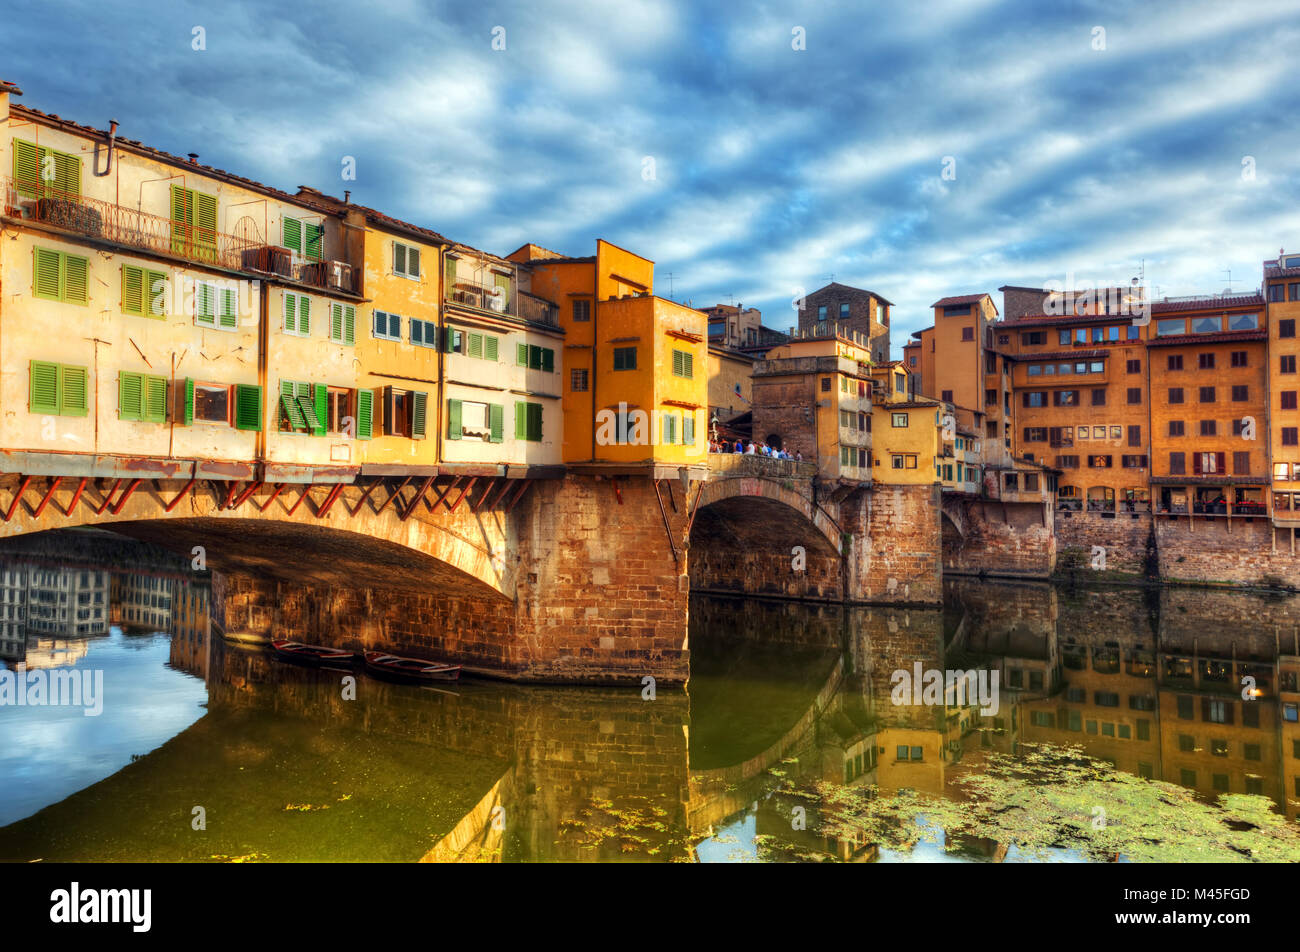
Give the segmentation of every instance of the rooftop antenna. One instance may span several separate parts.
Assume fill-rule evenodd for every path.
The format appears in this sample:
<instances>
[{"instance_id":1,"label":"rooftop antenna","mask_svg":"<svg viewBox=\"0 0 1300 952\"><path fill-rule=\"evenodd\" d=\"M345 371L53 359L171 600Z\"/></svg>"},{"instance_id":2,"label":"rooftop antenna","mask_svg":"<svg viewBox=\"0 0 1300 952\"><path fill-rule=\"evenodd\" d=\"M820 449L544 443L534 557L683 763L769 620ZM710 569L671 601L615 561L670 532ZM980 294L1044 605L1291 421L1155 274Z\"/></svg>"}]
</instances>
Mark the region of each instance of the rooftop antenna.
<instances>
[{"instance_id":1,"label":"rooftop antenna","mask_svg":"<svg viewBox=\"0 0 1300 952\"><path fill-rule=\"evenodd\" d=\"M669 298L674 300L673 291L673 273L668 271L667 275L669 279L670 289Z\"/></svg>"},{"instance_id":2,"label":"rooftop antenna","mask_svg":"<svg viewBox=\"0 0 1300 952\"><path fill-rule=\"evenodd\" d=\"M1225 273L1227 276L1227 291L1231 292L1232 279L1231 278L1231 267L1225 269L1221 269L1221 273Z\"/></svg>"}]
</instances>

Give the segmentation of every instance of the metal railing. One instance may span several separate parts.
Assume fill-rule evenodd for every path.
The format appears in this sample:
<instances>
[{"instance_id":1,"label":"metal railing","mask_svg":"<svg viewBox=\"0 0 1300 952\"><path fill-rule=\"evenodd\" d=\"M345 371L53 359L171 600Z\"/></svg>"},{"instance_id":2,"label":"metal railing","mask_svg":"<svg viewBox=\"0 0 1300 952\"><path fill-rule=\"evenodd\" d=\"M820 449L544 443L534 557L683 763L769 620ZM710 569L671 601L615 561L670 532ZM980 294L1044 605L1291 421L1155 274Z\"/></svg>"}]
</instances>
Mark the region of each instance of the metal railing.
<instances>
[{"instance_id":1,"label":"metal railing","mask_svg":"<svg viewBox=\"0 0 1300 952\"><path fill-rule=\"evenodd\" d=\"M472 282L459 281L446 288L445 298L448 302L499 314L514 316L533 322L558 326L558 307L550 302L530 294L513 289L509 291L499 287L490 287Z\"/></svg>"},{"instance_id":2,"label":"metal railing","mask_svg":"<svg viewBox=\"0 0 1300 952\"><path fill-rule=\"evenodd\" d=\"M35 221L100 240L234 271L261 271L325 289L357 293L356 268L343 262L294 262L289 249L276 248L256 240L194 225L86 196L57 190L47 185L3 178L4 211L7 216Z\"/></svg>"}]
</instances>

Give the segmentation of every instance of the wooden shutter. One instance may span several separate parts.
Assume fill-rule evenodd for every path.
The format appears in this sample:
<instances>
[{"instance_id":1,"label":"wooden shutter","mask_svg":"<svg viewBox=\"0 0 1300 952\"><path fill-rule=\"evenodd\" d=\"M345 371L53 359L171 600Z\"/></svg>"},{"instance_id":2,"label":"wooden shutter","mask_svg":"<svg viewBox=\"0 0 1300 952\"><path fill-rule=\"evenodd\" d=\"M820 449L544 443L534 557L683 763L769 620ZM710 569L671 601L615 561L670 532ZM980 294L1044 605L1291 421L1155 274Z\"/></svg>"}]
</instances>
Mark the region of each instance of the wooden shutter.
<instances>
[{"instance_id":1,"label":"wooden shutter","mask_svg":"<svg viewBox=\"0 0 1300 952\"><path fill-rule=\"evenodd\" d=\"M343 341L343 309L341 304L335 302L331 302L330 307L330 337L332 341L339 342Z\"/></svg>"},{"instance_id":2,"label":"wooden shutter","mask_svg":"<svg viewBox=\"0 0 1300 952\"><path fill-rule=\"evenodd\" d=\"M1225 452L1218 452L1215 454L1216 464L1216 473L1221 474L1226 473L1225 462L1226 464L1226 456Z\"/></svg>"},{"instance_id":3,"label":"wooden shutter","mask_svg":"<svg viewBox=\"0 0 1300 952\"><path fill-rule=\"evenodd\" d=\"M220 327L232 329L237 326L236 299L236 291L232 289L220 289L220 307L218 315L218 322Z\"/></svg>"},{"instance_id":4,"label":"wooden shutter","mask_svg":"<svg viewBox=\"0 0 1300 952\"><path fill-rule=\"evenodd\" d=\"M424 391L412 391L411 396L412 403L411 408L411 435L413 439L424 439L426 435L427 409L428 394Z\"/></svg>"},{"instance_id":5,"label":"wooden shutter","mask_svg":"<svg viewBox=\"0 0 1300 952\"><path fill-rule=\"evenodd\" d=\"M89 260L83 257L61 254L61 262L63 266L63 276L62 299L71 303L84 304L88 303L88 272Z\"/></svg>"},{"instance_id":6,"label":"wooden shutter","mask_svg":"<svg viewBox=\"0 0 1300 952\"><path fill-rule=\"evenodd\" d=\"M508 309L510 300L511 286L511 279L507 276L499 274L495 276L495 286L498 291L503 303L503 309Z\"/></svg>"},{"instance_id":7,"label":"wooden shutter","mask_svg":"<svg viewBox=\"0 0 1300 952\"><path fill-rule=\"evenodd\" d=\"M687 352L683 352L684 376L688 378L693 378L693 354ZM859 396L863 395L864 389L860 386Z\"/></svg>"},{"instance_id":8,"label":"wooden shutter","mask_svg":"<svg viewBox=\"0 0 1300 952\"><path fill-rule=\"evenodd\" d=\"M306 429L307 423L302 411L296 399L296 386L294 381L282 380L280 386L280 395L279 404L284 417L287 421L291 430Z\"/></svg>"},{"instance_id":9,"label":"wooden shutter","mask_svg":"<svg viewBox=\"0 0 1300 952\"><path fill-rule=\"evenodd\" d=\"M262 431L262 390L261 386L238 384L235 388L235 427L241 430Z\"/></svg>"},{"instance_id":10,"label":"wooden shutter","mask_svg":"<svg viewBox=\"0 0 1300 952\"><path fill-rule=\"evenodd\" d=\"M393 241L393 270L399 274L406 274L406 247L399 242Z\"/></svg>"},{"instance_id":11,"label":"wooden shutter","mask_svg":"<svg viewBox=\"0 0 1300 952\"><path fill-rule=\"evenodd\" d=\"M528 437L528 416L527 403L520 401L515 401L515 439L520 440L526 440Z\"/></svg>"},{"instance_id":12,"label":"wooden shutter","mask_svg":"<svg viewBox=\"0 0 1300 952\"><path fill-rule=\"evenodd\" d=\"M34 249L34 294L39 297L57 299L61 298L61 257L59 253L48 249L38 247Z\"/></svg>"},{"instance_id":13,"label":"wooden shutter","mask_svg":"<svg viewBox=\"0 0 1300 952\"><path fill-rule=\"evenodd\" d=\"M65 197L79 197L81 181L81 161L78 157L64 153L50 151L54 162L55 178L53 184L54 189Z\"/></svg>"},{"instance_id":14,"label":"wooden shutter","mask_svg":"<svg viewBox=\"0 0 1300 952\"><path fill-rule=\"evenodd\" d=\"M695 442L695 421L693 413L686 411L683 415L683 437L682 442L686 445L693 445Z\"/></svg>"},{"instance_id":15,"label":"wooden shutter","mask_svg":"<svg viewBox=\"0 0 1300 952\"><path fill-rule=\"evenodd\" d=\"M328 385L321 383L312 385L312 397L314 404L314 411L317 423L312 430L314 436L325 436L327 432L328 418Z\"/></svg>"},{"instance_id":16,"label":"wooden shutter","mask_svg":"<svg viewBox=\"0 0 1300 952\"><path fill-rule=\"evenodd\" d=\"M203 253L199 256L210 261L215 258L217 216L217 200L215 196L199 192L193 192L193 216L194 243Z\"/></svg>"},{"instance_id":17,"label":"wooden shutter","mask_svg":"<svg viewBox=\"0 0 1300 952\"><path fill-rule=\"evenodd\" d=\"M467 347L468 356L475 358L482 358L483 354L483 334L470 332L468 336L468 349Z\"/></svg>"},{"instance_id":18,"label":"wooden shutter","mask_svg":"<svg viewBox=\"0 0 1300 952\"><path fill-rule=\"evenodd\" d=\"M413 247L406 248L407 264L407 274L412 277L419 277L420 273L420 249Z\"/></svg>"},{"instance_id":19,"label":"wooden shutter","mask_svg":"<svg viewBox=\"0 0 1300 952\"><path fill-rule=\"evenodd\" d=\"M173 253L186 254L191 242L192 205L190 192L181 186L173 185L171 190L172 248Z\"/></svg>"},{"instance_id":20,"label":"wooden shutter","mask_svg":"<svg viewBox=\"0 0 1300 952\"><path fill-rule=\"evenodd\" d=\"M59 369L60 411L64 416L86 416L88 412L88 373L87 368L61 365Z\"/></svg>"},{"instance_id":21,"label":"wooden shutter","mask_svg":"<svg viewBox=\"0 0 1300 952\"><path fill-rule=\"evenodd\" d=\"M195 400L194 381L192 378L185 378L183 382L183 405L181 418L180 422L184 425L192 425L194 417Z\"/></svg>"},{"instance_id":22,"label":"wooden shutter","mask_svg":"<svg viewBox=\"0 0 1300 952\"><path fill-rule=\"evenodd\" d=\"M357 390L356 407L355 431L357 440L371 440L373 433L373 392L369 390Z\"/></svg>"},{"instance_id":23,"label":"wooden shutter","mask_svg":"<svg viewBox=\"0 0 1300 952\"><path fill-rule=\"evenodd\" d=\"M529 345L529 369L542 369L542 349L536 345Z\"/></svg>"},{"instance_id":24,"label":"wooden shutter","mask_svg":"<svg viewBox=\"0 0 1300 952\"><path fill-rule=\"evenodd\" d=\"M13 176L18 194L28 197L35 197L40 184L40 150L36 144L13 138Z\"/></svg>"},{"instance_id":25,"label":"wooden shutter","mask_svg":"<svg viewBox=\"0 0 1300 952\"><path fill-rule=\"evenodd\" d=\"M1202 455L1200 452L1196 452L1192 454L1193 456L1193 475L1202 475Z\"/></svg>"},{"instance_id":26,"label":"wooden shutter","mask_svg":"<svg viewBox=\"0 0 1300 952\"><path fill-rule=\"evenodd\" d=\"M144 377L144 407L143 420L161 423L166 421L166 407L167 381L165 377L149 375Z\"/></svg>"},{"instance_id":27,"label":"wooden shutter","mask_svg":"<svg viewBox=\"0 0 1300 952\"><path fill-rule=\"evenodd\" d=\"M504 409L503 405L493 404L489 404L490 443L499 443L503 442L504 429Z\"/></svg>"},{"instance_id":28,"label":"wooden shutter","mask_svg":"<svg viewBox=\"0 0 1300 952\"><path fill-rule=\"evenodd\" d=\"M282 219L282 246L300 254L303 250L302 241L302 224L300 220L287 216Z\"/></svg>"},{"instance_id":29,"label":"wooden shutter","mask_svg":"<svg viewBox=\"0 0 1300 952\"><path fill-rule=\"evenodd\" d=\"M305 227L304 257L310 260L317 261L322 260L323 247L324 226L308 223Z\"/></svg>"},{"instance_id":30,"label":"wooden shutter","mask_svg":"<svg viewBox=\"0 0 1300 952\"><path fill-rule=\"evenodd\" d=\"M31 361L29 368L29 411L35 413L60 414L59 366L54 363Z\"/></svg>"},{"instance_id":31,"label":"wooden shutter","mask_svg":"<svg viewBox=\"0 0 1300 952\"><path fill-rule=\"evenodd\" d=\"M520 343L517 346L517 366L528 367L529 351L528 344Z\"/></svg>"},{"instance_id":32,"label":"wooden shutter","mask_svg":"<svg viewBox=\"0 0 1300 952\"><path fill-rule=\"evenodd\" d=\"M162 317L167 314L167 285L168 275L164 272L145 270L143 274L143 293L142 298L143 308L142 312L143 316Z\"/></svg>"},{"instance_id":33,"label":"wooden shutter","mask_svg":"<svg viewBox=\"0 0 1300 952\"><path fill-rule=\"evenodd\" d=\"M673 352L673 374L679 376L684 376L684 352L674 349Z\"/></svg>"},{"instance_id":34,"label":"wooden shutter","mask_svg":"<svg viewBox=\"0 0 1300 952\"><path fill-rule=\"evenodd\" d=\"M397 435L401 436L406 434L396 432L394 425L395 415L394 395L392 386L384 386L381 391L381 401L383 416L383 431L385 435Z\"/></svg>"},{"instance_id":35,"label":"wooden shutter","mask_svg":"<svg viewBox=\"0 0 1300 952\"><path fill-rule=\"evenodd\" d=\"M292 333L296 333L297 329L296 320L296 295L285 291L283 301L284 327L285 331Z\"/></svg>"},{"instance_id":36,"label":"wooden shutter","mask_svg":"<svg viewBox=\"0 0 1300 952\"><path fill-rule=\"evenodd\" d=\"M462 401L451 398L448 402L448 439L453 440L460 440L462 437Z\"/></svg>"},{"instance_id":37,"label":"wooden shutter","mask_svg":"<svg viewBox=\"0 0 1300 952\"><path fill-rule=\"evenodd\" d=\"M127 265L122 265L122 297L121 310L125 313L143 315L145 306L144 277L144 272L139 268Z\"/></svg>"},{"instance_id":38,"label":"wooden shutter","mask_svg":"<svg viewBox=\"0 0 1300 952\"><path fill-rule=\"evenodd\" d=\"M496 362L499 356L498 352L499 338L489 335L484 338L484 346L483 357L489 361Z\"/></svg>"},{"instance_id":39,"label":"wooden shutter","mask_svg":"<svg viewBox=\"0 0 1300 952\"><path fill-rule=\"evenodd\" d=\"M297 328L299 333L305 336L309 336L311 332L310 318L311 300L307 295L300 295L298 298L298 321Z\"/></svg>"},{"instance_id":40,"label":"wooden shutter","mask_svg":"<svg viewBox=\"0 0 1300 952\"><path fill-rule=\"evenodd\" d=\"M447 258L445 262L444 296L449 298L452 290L456 282L457 262L455 258Z\"/></svg>"},{"instance_id":41,"label":"wooden shutter","mask_svg":"<svg viewBox=\"0 0 1300 952\"><path fill-rule=\"evenodd\" d=\"M344 343L351 345L355 345L355 333L356 313L354 305L345 305L343 309L344 334L343 335Z\"/></svg>"},{"instance_id":42,"label":"wooden shutter","mask_svg":"<svg viewBox=\"0 0 1300 952\"><path fill-rule=\"evenodd\" d=\"M140 374L119 371L119 419L124 420L138 421L142 419L144 408L143 382Z\"/></svg>"},{"instance_id":43,"label":"wooden shutter","mask_svg":"<svg viewBox=\"0 0 1300 952\"><path fill-rule=\"evenodd\" d=\"M548 372L554 372L554 351L548 347L541 350L541 370Z\"/></svg>"},{"instance_id":44,"label":"wooden shutter","mask_svg":"<svg viewBox=\"0 0 1300 952\"><path fill-rule=\"evenodd\" d=\"M529 404L529 439L535 441L541 441L542 438L543 408L541 404Z\"/></svg>"}]
</instances>

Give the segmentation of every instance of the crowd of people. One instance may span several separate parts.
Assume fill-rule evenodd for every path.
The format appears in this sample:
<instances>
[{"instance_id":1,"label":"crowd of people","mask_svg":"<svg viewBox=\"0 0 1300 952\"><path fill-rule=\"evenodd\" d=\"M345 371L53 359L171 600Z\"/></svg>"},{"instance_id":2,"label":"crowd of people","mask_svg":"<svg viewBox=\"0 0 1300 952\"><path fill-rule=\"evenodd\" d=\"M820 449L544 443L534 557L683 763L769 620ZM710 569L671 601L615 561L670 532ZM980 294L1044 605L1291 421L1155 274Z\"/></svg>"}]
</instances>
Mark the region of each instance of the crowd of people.
<instances>
[{"instance_id":1,"label":"crowd of people","mask_svg":"<svg viewBox=\"0 0 1300 952\"><path fill-rule=\"evenodd\" d=\"M738 439L734 440L709 440L709 453L730 453L748 455L761 455L777 459L802 461L803 457L797 450L793 455L786 450L771 446L764 442L745 441Z\"/></svg>"}]
</instances>

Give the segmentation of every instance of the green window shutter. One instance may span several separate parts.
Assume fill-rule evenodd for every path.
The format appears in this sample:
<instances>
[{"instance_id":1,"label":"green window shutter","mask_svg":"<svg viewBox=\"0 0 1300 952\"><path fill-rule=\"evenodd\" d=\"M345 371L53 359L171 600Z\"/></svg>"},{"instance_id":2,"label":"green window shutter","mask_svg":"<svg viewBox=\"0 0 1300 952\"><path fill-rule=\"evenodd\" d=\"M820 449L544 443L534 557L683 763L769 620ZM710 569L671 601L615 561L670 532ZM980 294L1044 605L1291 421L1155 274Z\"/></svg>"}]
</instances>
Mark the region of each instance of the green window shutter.
<instances>
[{"instance_id":1,"label":"green window shutter","mask_svg":"<svg viewBox=\"0 0 1300 952\"><path fill-rule=\"evenodd\" d=\"M302 416L305 429L312 436L323 435L323 424L316 412L315 404L311 395L299 395L292 398L292 403L297 406Z\"/></svg>"},{"instance_id":2,"label":"green window shutter","mask_svg":"<svg viewBox=\"0 0 1300 952\"><path fill-rule=\"evenodd\" d=\"M517 401L515 403L515 439L520 440L528 440L528 413L527 409L528 403Z\"/></svg>"},{"instance_id":3,"label":"green window shutter","mask_svg":"<svg viewBox=\"0 0 1300 952\"><path fill-rule=\"evenodd\" d=\"M542 348L536 345L529 345L529 365L530 369L542 369L543 363L542 352Z\"/></svg>"},{"instance_id":4,"label":"green window shutter","mask_svg":"<svg viewBox=\"0 0 1300 952\"><path fill-rule=\"evenodd\" d=\"M355 430L357 440L371 440L373 431L373 391L367 390L357 390Z\"/></svg>"},{"instance_id":5,"label":"green window shutter","mask_svg":"<svg viewBox=\"0 0 1300 952\"><path fill-rule=\"evenodd\" d=\"M192 219L191 193L180 185L173 185L171 189L172 247L173 253L182 254L186 253L191 241L190 235Z\"/></svg>"},{"instance_id":6,"label":"green window shutter","mask_svg":"<svg viewBox=\"0 0 1300 952\"><path fill-rule=\"evenodd\" d=\"M296 389L297 385L294 381L282 380L280 386L280 397L279 404L284 417L288 422L291 430L307 429L307 422L302 409L296 399Z\"/></svg>"},{"instance_id":7,"label":"green window shutter","mask_svg":"<svg viewBox=\"0 0 1300 952\"><path fill-rule=\"evenodd\" d=\"M689 353L684 353L684 376L688 378L693 378L693 354Z\"/></svg>"},{"instance_id":8,"label":"green window shutter","mask_svg":"<svg viewBox=\"0 0 1300 952\"><path fill-rule=\"evenodd\" d=\"M412 277L420 277L420 249L413 247L407 247L407 273Z\"/></svg>"},{"instance_id":9,"label":"green window shutter","mask_svg":"<svg viewBox=\"0 0 1300 952\"><path fill-rule=\"evenodd\" d=\"M36 144L15 138L12 142L13 148L13 176L18 194L28 197L36 197L40 184L40 149Z\"/></svg>"},{"instance_id":10,"label":"green window shutter","mask_svg":"<svg viewBox=\"0 0 1300 952\"><path fill-rule=\"evenodd\" d=\"M328 386L324 384L313 384L312 389L312 397L314 405L314 411L317 422L312 431L314 436L325 436L327 431L328 409Z\"/></svg>"},{"instance_id":11,"label":"green window shutter","mask_svg":"<svg viewBox=\"0 0 1300 952\"><path fill-rule=\"evenodd\" d=\"M460 440L462 437L462 401L451 398L448 402L448 439L453 440Z\"/></svg>"},{"instance_id":12,"label":"green window shutter","mask_svg":"<svg viewBox=\"0 0 1300 952\"><path fill-rule=\"evenodd\" d=\"M499 344L499 338L488 334L484 339L484 346L483 357L490 361L497 362L499 354L498 350Z\"/></svg>"},{"instance_id":13,"label":"green window shutter","mask_svg":"<svg viewBox=\"0 0 1300 952\"><path fill-rule=\"evenodd\" d=\"M138 421L143 418L144 406L143 380L141 374L119 371L119 419L123 420Z\"/></svg>"},{"instance_id":14,"label":"green window shutter","mask_svg":"<svg viewBox=\"0 0 1300 952\"><path fill-rule=\"evenodd\" d=\"M30 382L29 387L29 411L35 413L60 414L59 364L45 362L31 361L29 369Z\"/></svg>"},{"instance_id":15,"label":"green window shutter","mask_svg":"<svg viewBox=\"0 0 1300 952\"><path fill-rule=\"evenodd\" d=\"M192 425L194 417L195 396L194 391L194 380L191 378L186 378L183 383L184 389L184 404L182 421L183 425Z\"/></svg>"},{"instance_id":16,"label":"green window shutter","mask_svg":"<svg viewBox=\"0 0 1300 952\"><path fill-rule=\"evenodd\" d=\"M143 376L144 390L144 405L143 420L161 423L166 421L166 408L167 380L163 376Z\"/></svg>"},{"instance_id":17,"label":"green window shutter","mask_svg":"<svg viewBox=\"0 0 1300 952\"><path fill-rule=\"evenodd\" d=\"M542 349L542 367L543 371L550 372L554 372L554 357L555 353L553 349L547 348Z\"/></svg>"},{"instance_id":18,"label":"green window shutter","mask_svg":"<svg viewBox=\"0 0 1300 952\"><path fill-rule=\"evenodd\" d=\"M140 315L144 315L145 301L145 273L142 269L127 265L122 265L122 303L121 308L123 313Z\"/></svg>"},{"instance_id":19,"label":"green window shutter","mask_svg":"<svg viewBox=\"0 0 1300 952\"><path fill-rule=\"evenodd\" d=\"M453 258L447 258L445 262L444 297L449 296L452 289L456 283L457 261Z\"/></svg>"},{"instance_id":20,"label":"green window shutter","mask_svg":"<svg viewBox=\"0 0 1300 952\"><path fill-rule=\"evenodd\" d=\"M676 444L676 415L670 412L665 412L662 416L662 430L663 442L666 444Z\"/></svg>"},{"instance_id":21,"label":"green window shutter","mask_svg":"<svg viewBox=\"0 0 1300 952\"><path fill-rule=\"evenodd\" d=\"M695 441L695 422L694 415L688 412L683 414L683 437L682 442L686 445L694 445Z\"/></svg>"},{"instance_id":22,"label":"green window shutter","mask_svg":"<svg viewBox=\"0 0 1300 952\"><path fill-rule=\"evenodd\" d=\"M262 390L261 386L238 384L235 387L235 427L241 430L262 431Z\"/></svg>"},{"instance_id":23,"label":"green window shutter","mask_svg":"<svg viewBox=\"0 0 1300 952\"><path fill-rule=\"evenodd\" d=\"M58 152L52 152L55 170L54 188L66 196L80 197L81 189L81 159L69 154Z\"/></svg>"},{"instance_id":24,"label":"green window shutter","mask_svg":"<svg viewBox=\"0 0 1300 952\"><path fill-rule=\"evenodd\" d=\"M529 439L533 441L541 441L542 437L543 412L543 408L541 404L529 404Z\"/></svg>"},{"instance_id":25,"label":"green window shutter","mask_svg":"<svg viewBox=\"0 0 1300 952\"><path fill-rule=\"evenodd\" d=\"M517 346L517 366L528 367L529 351L528 344L520 343Z\"/></svg>"},{"instance_id":26,"label":"green window shutter","mask_svg":"<svg viewBox=\"0 0 1300 952\"><path fill-rule=\"evenodd\" d=\"M144 270L143 277L142 315L163 318L167 313L167 287L168 277L165 272Z\"/></svg>"},{"instance_id":27,"label":"green window shutter","mask_svg":"<svg viewBox=\"0 0 1300 952\"><path fill-rule=\"evenodd\" d=\"M423 391L412 391L412 400L411 434L413 439L426 439L427 411L428 393Z\"/></svg>"},{"instance_id":28,"label":"green window shutter","mask_svg":"<svg viewBox=\"0 0 1300 952\"><path fill-rule=\"evenodd\" d=\"M237 324L237 316L236 309L237 301L235 289L220 289L220 298L219 325L223 328L235 328Z\"/></svg>"},{"instance_id":29,"label":"green window shutter","mask_svg":"<svg viewBox=\"0 0 1300 952\"><path fill-rule=\"evenodd\" d=\"M344 343L351 345L355 345L355 335L356 313L354 305L344 305L344 333L343 337Z\"/></svg>"},{"instance_id":30,"label":"green window shutter","mask_svg":"<svg viewBox=\"0 0 1300 952\"><path fill-rule=\"evenodd\" d=\"M305 295L301 295L298 299L298 332L305 336L310 335L311 331L310 319L311 299Z\"/></svg>"},{"instance_id":31,"label":"green window shutter","mask_svg":"<svg viewBox=\"0 0 1300 952\"><path fill-rule=\"evenodd\" d=\"M217 213L217 200L215 196L199 192L193 192L194 243L203 253L198 256L208 260L215 260Z\"/></svg>"},{"instance_id":32,"label":"green window shutter","mask_svg":"<svg viewBox=\"0 0 1300 952\"><path fill-rule=\"evenodd\" d=\"M60 413L67 416L86 416L88 412L88 372L86 368L65 365L61 365L59 383L61 406Z\"/></svg>"},{"instance_id":33,"label":"green window shutter","mask_svg":"<svg viewBox=\"0 0 1300 952\"><path fill-rule=\"evenodd\" d=\"M507 276L497 274L495 277L495 287L500 293L503 303L503 307L508 311L510 302L511 284L511 279Z\"/></svg>"},{"instance_id":34,"label":"green window shutter","mask_svg":"<svg viewBox=\"0 0 1300 952\"><path fill-rule=\"evenodd\" d=\"M57 300L61 298L61 255L57 252L39 247L34 249L34 294L39 297Z\"/></svg>"},{"instance_id":35,"label":"green window shutter","mask_svg":"<svg viewBox=\"0 0 1300 952\"><path fill-rule=\"evenodd\" d=\"M683 352L679 350L673 349L673 367L672 371L675 376L683 376Z\"/></svg>"},{"instance_id":36,"label":"green window shutter","mask_svg":"<svg viewBox=\"0 0 1300 952\"><path fill-rule=\"evenodd\" d=\"M499 443L503 442L504 430L504 409L503 405L493 404L489 404L490 443Z\"/></svg>"},{"instance_id":37,"label":"green window shutter","mask_svg":"<svg viewBox=\"0 0 1300 952\"><path fill-rule=\"evenodd\" d=\"M482 358L483 354L483 334L470 332L468 336L468 356L475 358Z\"/></svg>"},{"instance_id":38,"label":"green window shutter","mask_svg":"<svg viewBox=\"0 0 1300 952\"><path fill-rule=\"evenodd\" d=\"M324 226L308 223L305 227L304 255L308 260L318 261L322 260Z\"/></svg>"},{"instance_id":39,"label":"green window shutter","mask_svg":"<svg viewBox=\"0 0 1300 952\"><path fill-rule=\"evenodd\" d=\"M302 239L302 224L300 220L287 216L282 219L282 246L300 254L303 250Z\"/></svg>"},{"instance_id":40,"label":"green window shutter","mask_svg":"<svg viewBox=\"0 0 1300 952\"><path fill-rule=\"evenodd\" d=\"M343 340L343 309L341 304L334 302L330 302L330 337L332 341L339 342Z\"/></svg>"},{"instance_id":41,"label":"green window shutter","mask_svg":"<svg viewBox=\"0 0 1300 952\"><path fill-rule=\"evenodd\" d=\"M393 241L393 270L397 273L402 274L406 273L406 247L399 242Z\"/></svg>"},{"instance_id":42,"label":"green window shutter","mask_svg":"<svg viewBox=\"0 0 1300 952\"><path fill-rule=\"evenodd\" d=\"M83 257L61 254L61 262L63 266L62 299L71 303L84 304L88 303L88 274L89 260Z\"/></svg>"}]
</instances>

